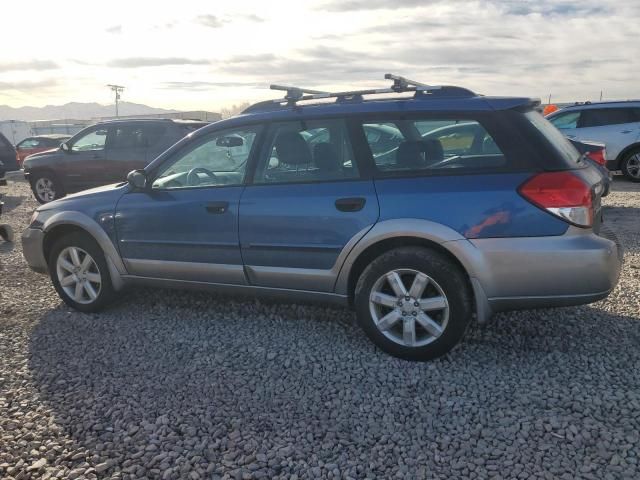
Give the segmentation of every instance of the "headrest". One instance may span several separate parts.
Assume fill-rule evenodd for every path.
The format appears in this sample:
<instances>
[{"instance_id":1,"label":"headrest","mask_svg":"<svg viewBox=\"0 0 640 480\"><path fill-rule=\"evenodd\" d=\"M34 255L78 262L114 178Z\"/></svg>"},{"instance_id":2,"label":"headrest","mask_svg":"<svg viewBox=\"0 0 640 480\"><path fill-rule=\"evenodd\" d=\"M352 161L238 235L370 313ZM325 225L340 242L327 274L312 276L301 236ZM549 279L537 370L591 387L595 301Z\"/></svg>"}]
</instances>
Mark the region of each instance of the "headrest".
<instances>
[{"instance_id":1,"label":"headrest","mask_svg":"<svg viewBox=\"0 0 640 480\"><path fill-rule=\"evenodd\" d=\"M312 163L312 156L308 145L300 133L292 131L286 131L278 134L275 143L275 148L279 161L289 165L300 165Z\"/></svg>"},{"instance_id":2,"label":"headrest","mask_svg":"<svg viewBox=\"0 0 640 480\"><path fill-rule=\"evenodd\" d=\"M332 144L327 142L321 142L314 146L313 155L315 164L320 170L328 172L336 172L340 170L340 160L336 150Z\"/></svg>"}]
</instances>

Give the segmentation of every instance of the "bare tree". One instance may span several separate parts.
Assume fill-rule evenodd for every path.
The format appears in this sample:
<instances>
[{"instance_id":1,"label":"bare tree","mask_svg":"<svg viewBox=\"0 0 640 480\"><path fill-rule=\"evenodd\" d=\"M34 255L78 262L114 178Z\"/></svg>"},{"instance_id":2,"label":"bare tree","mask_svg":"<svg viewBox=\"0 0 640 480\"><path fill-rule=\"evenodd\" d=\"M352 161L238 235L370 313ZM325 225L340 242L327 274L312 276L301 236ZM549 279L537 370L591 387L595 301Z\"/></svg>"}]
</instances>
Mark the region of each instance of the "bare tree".
<instances>
[{"instance_id":1,"label":"bare tree","mask_svg":"<svg viewBox=\"0 0 640 480\"><path fill-rule=\"evenodd\" d=\"M250 102L243 102L239 104L234 104L228 107L222 108L220 111L222 118L225 119L236 115L240 113L248 107L250 106Z\"/></svg>"}]
</instances>

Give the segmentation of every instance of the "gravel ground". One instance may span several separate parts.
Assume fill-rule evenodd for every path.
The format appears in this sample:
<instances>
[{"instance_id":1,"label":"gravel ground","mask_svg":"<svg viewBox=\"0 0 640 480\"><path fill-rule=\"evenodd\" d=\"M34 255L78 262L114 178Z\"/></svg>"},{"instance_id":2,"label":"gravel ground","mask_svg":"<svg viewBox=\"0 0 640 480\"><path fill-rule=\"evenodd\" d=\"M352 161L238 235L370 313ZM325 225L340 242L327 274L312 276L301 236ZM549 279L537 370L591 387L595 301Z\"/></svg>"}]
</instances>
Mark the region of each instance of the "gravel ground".
<instances>
[{"instance_id":1,"label":"gravel ground","mask_svg":"<svg viewBox=\"0 0 640 480\"><path fill-rule=\"evenodd\" d=\"M116 307L100 315L80 314L62 305L46 277L31 272L22 259L21 244L0 244L0 477L5 479L50 478L159 478L163 479L234 478L479 478L601 479L640 478L640 187L617 178L614 191L606 199L606 221L616 231L627 252L620 285L608 299L589 306L498 315L486 328L472 328L464 342L447 357L425 364L405 362L378 352L353 323L353 314L346 310L236 300L199 293L143 289L128 293ZM1 219L21 232L36 205L25 183L16 181L3 188L7 210Z\"/></svg>"}]
</instances>

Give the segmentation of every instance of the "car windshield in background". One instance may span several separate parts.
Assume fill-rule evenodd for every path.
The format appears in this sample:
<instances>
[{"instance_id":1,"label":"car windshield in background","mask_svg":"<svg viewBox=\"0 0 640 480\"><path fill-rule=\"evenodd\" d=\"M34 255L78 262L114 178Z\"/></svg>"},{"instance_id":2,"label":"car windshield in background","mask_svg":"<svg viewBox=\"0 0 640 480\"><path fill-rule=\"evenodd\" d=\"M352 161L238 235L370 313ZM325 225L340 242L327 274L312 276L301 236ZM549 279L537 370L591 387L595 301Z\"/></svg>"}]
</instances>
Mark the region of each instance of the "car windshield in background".
<instances>
[{"instance_id":1,"label":"car windshield in background","mask_svg":"<svg viewBox=\"0 0 640 480\"><path fill-rule=\"evenodd\" d=\"M580 160L581 156L579 152L576 149L556 127L535 110L532 110L524 114L527 119L551 144L566 160L576 163Z\"/></svg>"}]
</instances>

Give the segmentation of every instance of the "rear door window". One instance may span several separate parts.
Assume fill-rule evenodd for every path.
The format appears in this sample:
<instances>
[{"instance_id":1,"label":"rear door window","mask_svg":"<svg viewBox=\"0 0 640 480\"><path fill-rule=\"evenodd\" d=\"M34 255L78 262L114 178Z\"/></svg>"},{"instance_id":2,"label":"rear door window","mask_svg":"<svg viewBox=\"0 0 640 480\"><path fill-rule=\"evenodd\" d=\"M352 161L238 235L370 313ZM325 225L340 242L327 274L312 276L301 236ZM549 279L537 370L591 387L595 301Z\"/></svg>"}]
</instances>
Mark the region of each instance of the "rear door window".
<instances>
[{"instance_id":1,"label":"rear door window","mask_svg":"<svg viewBox=\"0 0 640 480\"><path fill-rule=\"evenodd\" d=\"M429 118L427 119L400 119L390 122L367 122L362 125L378 173L410 171L422 171L426 173L448 172L452 173L470 171L498 170L507 166L507 158L492 136L479 121L469 118L450 119L442 118ZM393 130L393 141L385 144L383 149L377 142L377 132L381 136Z\"/></svg>"},{"instance_id":2,"label":"rear door window","mask_svg":"<svg viewBox=\"0 0 640 480\"><path fill-rule=\"evenodd\" d=\"M294 183L315 182L357 178L358 172L355 162L347 127L343 120L314 120L302 122L289 122L273 125L269 133L265 152L261 157L253 183Z\"/></svg>"},{"instance_id":3,"label":"rear door window","mask_svg":"<svg viewBox=\"0 0 640 480\"><path fill-rule=\"evenodd\" d=\"M587 109L583 110L579 126L583 128L630 123L637 121L634 110L631 108L595 108L593 109Z\"/></svg>"},{"instance_id":4,"label":"rear door window","mask_svg":"<svg viewBox=\"0 0 640 480\"><path fill-rule=\"evenodd\" d=\"M112 128L109 136L108 147L111 150L132 150L144 148L145 146L144 130L142 125L119 125Z\"/></svg>"}]
</instances>

